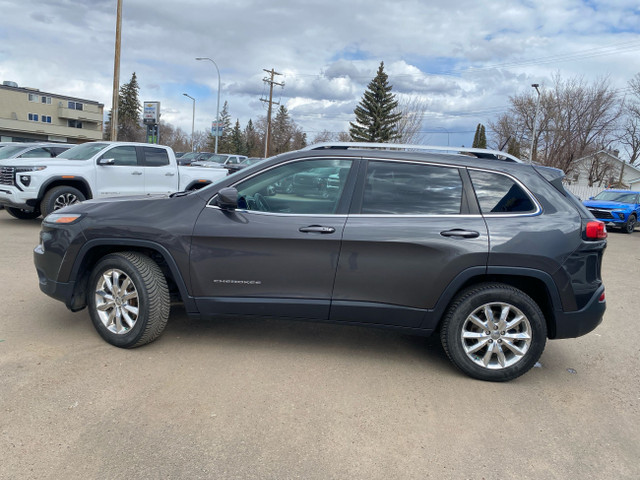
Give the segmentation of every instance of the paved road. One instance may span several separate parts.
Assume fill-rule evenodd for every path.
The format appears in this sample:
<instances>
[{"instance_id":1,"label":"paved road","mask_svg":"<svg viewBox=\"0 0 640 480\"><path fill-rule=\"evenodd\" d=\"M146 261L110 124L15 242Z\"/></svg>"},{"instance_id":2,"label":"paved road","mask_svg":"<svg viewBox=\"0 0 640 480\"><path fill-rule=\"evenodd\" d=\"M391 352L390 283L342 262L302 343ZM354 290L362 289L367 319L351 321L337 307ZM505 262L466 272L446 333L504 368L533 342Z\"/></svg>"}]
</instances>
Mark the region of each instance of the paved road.
<instances>
[{"instance_id":1,"label":"paved road","mask_svg":"<svg viewBox=\"0 0 640 480\"><path fill-rule=\"evenodd\" d=\"M637 306L640 280L640 231L631 236L612 232L603 268L609 306L603 325L583 338L549 342L539 367L512 383L494 384L471 380L451 366L436 340L353 327L265 320L225 319L209 322L191 322L180 308L174 308L167 330L156 343L130 351L108 346L95 332L85 311L74 314L39 292L31 252L38 239L39 221L16 221L0 210L0 478L5 479L427 479L640 479L640 361Z\"/></svg>"}]
</instances>

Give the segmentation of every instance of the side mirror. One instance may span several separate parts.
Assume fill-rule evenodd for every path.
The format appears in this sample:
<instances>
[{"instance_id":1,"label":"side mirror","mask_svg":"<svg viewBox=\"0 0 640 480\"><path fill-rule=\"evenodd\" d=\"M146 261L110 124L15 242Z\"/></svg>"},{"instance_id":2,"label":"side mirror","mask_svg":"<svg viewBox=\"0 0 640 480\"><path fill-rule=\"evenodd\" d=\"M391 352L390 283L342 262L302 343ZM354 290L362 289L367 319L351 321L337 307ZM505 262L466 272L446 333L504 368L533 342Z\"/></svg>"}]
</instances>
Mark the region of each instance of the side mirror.
<instances>
[{"instance_id":1,"label":"side mirror","mask_svg":"<svg viewBox=\"0 0 640 480\"><path fill-rule=\"evenodd\" d=\"M115 159L113 158L100 158L97 162L98 165L114 165L115 163Z\"/></svg>"},{"instance_id":2,"label":"side mirror","mask_svg":"<svg viewBox=\"0 0 640 480\"><path fill-rule=\"evenodd\" d=\"M593 200L594 197L592 196L588 198L590 199L588 200Z\"/></svg>"},{"instance_id":3,"label":"side mirror","mask_svg":"<svg viewBox=\"0 0 640 480\"><path fill-rule=\"evenodd\" d=\"M235 210L238 206L238 192L236 188L232 187L225 187L220 190L217 195L216 205L222 209L227 210Z\"/></svg>"}]
</instances>

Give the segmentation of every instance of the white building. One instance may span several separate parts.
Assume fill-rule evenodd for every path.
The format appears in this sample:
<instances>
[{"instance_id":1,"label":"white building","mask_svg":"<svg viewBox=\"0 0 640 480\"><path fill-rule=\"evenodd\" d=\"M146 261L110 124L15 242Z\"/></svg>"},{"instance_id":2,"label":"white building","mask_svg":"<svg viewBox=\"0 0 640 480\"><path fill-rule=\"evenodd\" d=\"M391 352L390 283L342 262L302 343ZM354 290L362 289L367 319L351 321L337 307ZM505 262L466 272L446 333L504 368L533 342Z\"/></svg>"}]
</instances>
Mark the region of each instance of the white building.
<instances>
[{"instance_id":1,"label":"white building","mask_svg":"<svg viewBox=\"0 0 640 480\"><path fill-rule=\"evenodd\" d=\"M601 191L608 188L633 189L640 189L640 169L633 166L619 158L617 151L601 150L576 160L574 169L565 179L565 187L579 197L585 199L595 195Z\"/></svg>"}]
</instances>

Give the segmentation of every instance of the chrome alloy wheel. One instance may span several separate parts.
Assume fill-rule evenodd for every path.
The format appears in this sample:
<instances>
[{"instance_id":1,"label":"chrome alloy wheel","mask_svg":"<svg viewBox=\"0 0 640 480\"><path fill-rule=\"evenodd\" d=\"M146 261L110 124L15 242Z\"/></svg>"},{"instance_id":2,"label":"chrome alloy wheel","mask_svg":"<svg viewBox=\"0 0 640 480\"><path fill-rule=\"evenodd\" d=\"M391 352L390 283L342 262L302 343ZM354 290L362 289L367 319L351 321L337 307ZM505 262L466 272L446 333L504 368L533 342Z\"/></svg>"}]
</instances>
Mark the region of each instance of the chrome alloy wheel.
<instances>
[{"instance_id":1,"label":"chrome alloy wheel","mask_svg":"<svg viewBox=\"0 0 640 480\"><path fill-rule=\"evenodd\" d=\"M532 332L531 325L527 317L518 309L511 304L495 302L482 305L470 314L464 322L460 338L464 350L469 359L479 366L490 369L497 370L512 366L524 358L531 345L532 339Z\"/></svg>"},{"instance_id":2,"label":"chrome alloy wheel","mask_svg":"<svg viewBox=\"0 0 640 480\"><path fill-rule=\"evenodd\" d=\"M118 334L125 334L133 328L139 316L139 299L137 290L133 282L123 271L116 269L111 269L104 272L97 282L95 292L95 303L97 312L100 320L109 331Z\"/></svg>"},{"instance_id":3,"label":"chrome alloy wheel","mask_svg":"<svg viewBox=\"0 0 640 480\"><path fill-rule=\"evenodd\" d=\"M63 193L58 196L55 199L53 207L53 211L57 210L64 207L78 203L79 203L80 199L76 195L72 193Z\"/></svg>"}]
</instances>

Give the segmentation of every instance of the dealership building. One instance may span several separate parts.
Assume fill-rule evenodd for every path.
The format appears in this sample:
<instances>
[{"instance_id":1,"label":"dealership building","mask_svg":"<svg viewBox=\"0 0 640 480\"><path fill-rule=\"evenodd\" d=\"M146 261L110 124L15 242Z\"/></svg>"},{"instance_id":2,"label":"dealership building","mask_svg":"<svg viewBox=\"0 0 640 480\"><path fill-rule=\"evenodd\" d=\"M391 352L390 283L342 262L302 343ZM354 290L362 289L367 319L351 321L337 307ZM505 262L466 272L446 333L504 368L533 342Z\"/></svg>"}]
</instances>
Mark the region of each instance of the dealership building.
<instances>
[{"instance_id":1,"label":"dealership building","mask_svg":"<svg viewBox=\"0 0 640 480\"><path fill-rule=\"evenodd\" d=\"M36 89L19 87L15 82L5 81L0 86L0 141L29 142L39 141L50 142L79 143L101 140L102 136L104 105L95 101L40 91Z\"/></svg>"}]
</instances>

